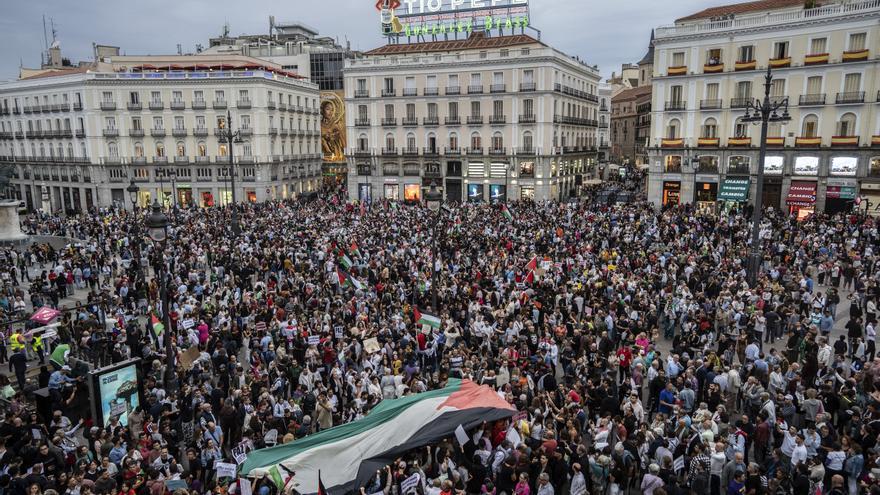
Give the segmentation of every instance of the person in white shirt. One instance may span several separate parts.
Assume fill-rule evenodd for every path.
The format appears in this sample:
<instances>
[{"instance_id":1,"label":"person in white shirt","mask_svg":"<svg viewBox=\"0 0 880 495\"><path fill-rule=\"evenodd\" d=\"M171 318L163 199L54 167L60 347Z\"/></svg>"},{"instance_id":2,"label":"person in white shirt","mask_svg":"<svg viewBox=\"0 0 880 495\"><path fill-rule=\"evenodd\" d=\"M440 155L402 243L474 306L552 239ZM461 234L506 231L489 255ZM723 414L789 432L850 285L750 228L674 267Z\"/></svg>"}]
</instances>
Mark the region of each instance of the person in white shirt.
<instances>
[{"instance_id":1,"label":"person in white shirt","mask_svg":"<svg viewBox=\"0 0 880 495\"><path fill-rule=\"evenodd\" d=\"M801 463L805 463L807 459L807 449L804 443L804 435L799 433L795 439L796 444L793 450L791 457L791 463L793 471Z\"/></svg>"},{"instance_id":2,"label":"person in white shirt","mask_svg":"<svg viewBox=\"0 0 880 495\"><path fill-rule=\"evenodd\" d=\"M586 495L587 491L586 482L579 463L574 463L572 466L573 473L571 477L569 493L572 495Z\"/></svg>"}]
</instances>

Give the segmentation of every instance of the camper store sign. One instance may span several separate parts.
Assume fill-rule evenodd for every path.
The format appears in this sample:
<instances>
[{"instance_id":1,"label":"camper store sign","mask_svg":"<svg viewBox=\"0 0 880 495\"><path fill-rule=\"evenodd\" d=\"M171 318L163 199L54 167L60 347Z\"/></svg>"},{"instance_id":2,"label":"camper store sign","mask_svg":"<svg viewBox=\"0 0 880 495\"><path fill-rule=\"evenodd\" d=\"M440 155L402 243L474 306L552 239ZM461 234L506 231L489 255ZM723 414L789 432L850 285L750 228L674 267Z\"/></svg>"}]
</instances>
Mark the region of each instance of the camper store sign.
<instances>
[{"instance_id":1,"label":"camper store sign","mask_svg":"<svg viewBox=\"0 0 880 495\"><path fill-rule=\"evenodd\" d=\"M461 33L469 33L474 30L511 30L529 26L529 17L528 0L379 0L378 5L384 34L431 35Z\"/></svg>"}]
</instances>

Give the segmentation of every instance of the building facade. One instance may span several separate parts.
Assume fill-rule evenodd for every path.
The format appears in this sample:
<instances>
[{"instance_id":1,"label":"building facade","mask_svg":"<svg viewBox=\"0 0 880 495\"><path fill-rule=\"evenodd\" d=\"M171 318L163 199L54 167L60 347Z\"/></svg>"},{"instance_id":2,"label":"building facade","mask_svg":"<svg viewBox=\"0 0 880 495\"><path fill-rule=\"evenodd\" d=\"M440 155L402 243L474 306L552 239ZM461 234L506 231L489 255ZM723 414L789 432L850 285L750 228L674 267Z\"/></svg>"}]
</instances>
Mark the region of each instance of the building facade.
<instances>
[{"instance_id":1,"label":"building facade","mask_svg":"<svg viewBox=\"0 0 880 495\"><path fill-rule=\"evenodd\" d=\"M650 121L651 86L641 86L621 91L612 99L611 110L611 124L612 160L619 164L641 164L647 161L647 156L645 152L648 141L645 135L648 130L645 125L645 120Z\"/></svg>"},{"instance_id":2,"label":"building facade","mask_svg":"<svg viewBox=\"0 0 880 495\"><path fill-rule=\"evenodd\" d=\"M167 204L209 206L226 204L233 200L229 156L234 155L236 201L261 201L291 197L320 188L319 93L315 84L292 77L278 68L248 57L174 56L170 57L113 57L89 67L39 74L0 86L0 160L14 167L10 194L25 201L30 208L68 212L113 205L131 206L125 189L132 180L141 188L137 203L145 207L157 198ZM240 133L230 146L223 137L228 127Z\"/></svg>"},{"instance_id":3,"label":"building facade","mask_svg":"<svg viewBox=\"0 0 880 495\"><path fill-rule=\"evenodd\" d=\"M764 166L763 204L805 215L815 211L836 212L852 209L856 196L865 195L870 203L880 204L880 93L880 4L876 1L825 2L821 7L807 8L801 0L770 0L708 9L655 30L655 42L649 184L649 199L659 206L681 202L694 203L703 208L714 208L722 201L751 201L755 194L758 166ZM778 101L788 97L790 122L768 126L766 163L758 164L760 126L741 122L749 102L764 95L764 77L767 67L772 68L771 98Z\"/></svg>"},{"instance_id":4,"label":"building facade","mask_svg":"<svg viewBox=\"0 0 880 495\"><path fill-rule=\"evenodd\" d=\"M349 190L352 199L374 200L384 198L417 202L431 183L436 183L448 201L486 201L563 199L579 193L584 181L597 173L599 101L597 94L599 71L524 34L489 38L477 33L466 40L386 45L347 63L345 75L349 173Z\"/></svg>"},{"instance_id":5,"label":"building facade","mask_svg":"<svg viewBox=\"0 0 880 495\"><path fill-rule=\"evenodd\" d=\"M597 158L600 163L607 163L610 159L610 145L611 141L610 130L612 94L612 88L607 84L600 84L598 89L599 103L599 112L597 138L598 142L598 151Z\"/></svg>"}]
</instances>

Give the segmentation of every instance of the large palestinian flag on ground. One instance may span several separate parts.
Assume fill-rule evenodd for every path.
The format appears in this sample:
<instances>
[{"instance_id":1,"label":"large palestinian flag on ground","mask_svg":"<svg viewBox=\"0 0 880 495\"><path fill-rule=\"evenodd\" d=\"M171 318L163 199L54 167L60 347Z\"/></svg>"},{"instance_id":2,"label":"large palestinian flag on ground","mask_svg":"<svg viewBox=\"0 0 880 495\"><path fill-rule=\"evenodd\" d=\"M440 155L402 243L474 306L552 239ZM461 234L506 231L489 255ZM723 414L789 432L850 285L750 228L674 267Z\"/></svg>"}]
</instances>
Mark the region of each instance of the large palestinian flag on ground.
<instances>
[{"instance_id":1,"label":"large palestinian flag on ground","mask_svg":"<svg viewBox=\"0 0 880 495\"><path fill-rule=\"evenodd\" d=\"M241 468L241 475L257 478L275 472L295 473L287 485L304 494L318 494L319 470L323 470L321 478L328 492L337 493L357 492L377 470L392 462L396 456L413 449L425 446L454 435L456 428L461 424L466 430L487 422L512 417L517 411L489 387L478 385L469 380L450 379L445 388L395 399L384 400L363 419L326 430L290 443L250 452Z\"/></svg>"}]
</instances>

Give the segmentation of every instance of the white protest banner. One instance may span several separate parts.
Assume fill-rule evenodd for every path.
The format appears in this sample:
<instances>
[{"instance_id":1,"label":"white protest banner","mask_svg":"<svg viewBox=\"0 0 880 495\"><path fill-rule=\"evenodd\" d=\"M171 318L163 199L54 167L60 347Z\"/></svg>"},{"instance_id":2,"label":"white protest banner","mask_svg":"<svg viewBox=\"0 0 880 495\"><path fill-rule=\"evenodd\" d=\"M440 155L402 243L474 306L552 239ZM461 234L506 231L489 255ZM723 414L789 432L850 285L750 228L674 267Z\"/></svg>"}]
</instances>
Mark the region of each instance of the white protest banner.
<instances>
[{"instance_id":1,"label":"white protest banner","mask_svg":"<svg viewBox=\"0 0 880 495\"><path fill-rule=\"evenodd\" d=\"M320 344L320 336L318 335L309 335L308 340L308 345L314 345L316 346Z\"/></svg>"},{"instance_id":2,"label":"white protest banner","mask_svg":"<svg viewBox=\"0 0 880 495\"><path fill-rule=\"evenodd\" d=\"M455 429L455 436L461 446L465 445L469 441L469 437L461 424Z\"/></svg>"},{"instance_id":3,"label":"white protest banner","mask_svg":"<svg viewBox=\"0 0 880 495\"><path fill-rule=\"evenodd\" d=\"M194 320L190 318L191 319L186 319L182 321L182 325L184 329L189 329L196 325L195 324Z\"/></svg>"},{"instance_id":4,"label":"white protest banner","mask_svg":"<svg viewBox=\"0 0 880 495\"><path fill-rule=\"evenodd\" d=\"M248 449L247 444L243 443L232 449L232 454L237 464L241 464L246 460L246 456Z\"/></svg>"},{"instance_id":5,"label":"white protest banner","mask_svg":"<svg viewBox=\"0 0 880 495\"><path fill-rule=\"evenodd\" d=\"M239 478L238 483L239 481L239 495L252 495L251 485L250 481L246 478Z\"/></svg>"},{"instance_id":6,"label":"white protest banner","mask_svg":"<svg viewBox=\"0 0 880 495\"><path fill-rule=\"evenodd\" d=\"M373 337L363 341L363 348L365 353L370 354L380 351L380 346L378 342L377 338Z\"/></svg>"},{"instance_id":7,"label":"white protest banner","mask_svg":"<svg viewBox=\"0 0 880 495\"><path fill-rule=\"evenodd\" d=\"M225 477L230 477L235 478L237 470L237 465L233 463L228 463L217 461L216 460L214 466L216 473L217 479Z\"/></svg>"},{"instance_id":8,"label":"white protest banner","mask_svg":"<svg viewBox=\"0 0 880 495\"><path fill-rule=\"evenodd\" d=\"M334 330L335 338L340 339L344 337L344 327L341 325L336 325L338 326L334 326Z\"/></svg>"},{"instance_id":9,"label":"white protest banner","mask_svg":"<svg viewBox=\"0 0 880 495\"><path fill-rule=\"evenodd\" d=\"M403 481L400 486L402 494L406 494L411 492L415 490L419 483L420 479L419 473L415 473Z\"/></svg>"}]
</instances>

